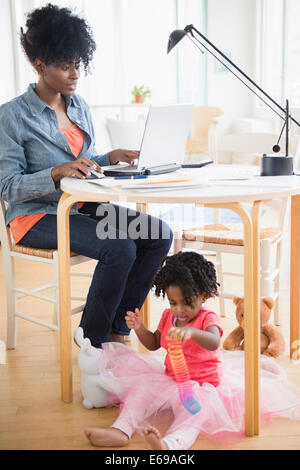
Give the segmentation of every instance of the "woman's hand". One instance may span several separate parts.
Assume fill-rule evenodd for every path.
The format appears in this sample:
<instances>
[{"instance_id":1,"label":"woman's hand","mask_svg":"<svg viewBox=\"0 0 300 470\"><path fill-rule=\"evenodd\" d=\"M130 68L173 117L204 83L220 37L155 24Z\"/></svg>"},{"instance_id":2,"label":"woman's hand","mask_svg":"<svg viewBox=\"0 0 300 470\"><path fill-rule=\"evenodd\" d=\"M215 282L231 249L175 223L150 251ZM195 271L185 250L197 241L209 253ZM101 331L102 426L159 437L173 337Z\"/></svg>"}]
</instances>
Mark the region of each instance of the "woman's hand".
<instances>
[{"instance_id":1,"label":"woman's hand","mask_svg":"<svg viewBox=\"0 0 300 470\"><path fill-rule=\"evenodd\" d=\"M173 327L168 330L167 338L169 339L176 340L179 342L184 342L187 340L192 338L194 328L184 327L181 328L177 327Z\"/></svg>"},{"instance_id":2,"label":"woman's hand","mask_svg":"<svg viewBox=\"0 0 300 470\"><path fill-rule=\"evenodd\" d=\"M110 162L112 165L117 163L119 161L125 162L131 165L135 164L134 163L134 160L139 158L139 156L140 152L138 151L127 150L121 149L117 149L110 152L109 155Z\"/></svg>"},{"instance_id":3,"label":"woman's hand","mask_svg":"<svg viewBox=\"0 0 300 470\"><path fill-rule=\"evenodd\" d=\"M129 311L127 311L127 315L125 316L125 320L128 328L131 329L137 330L141 327L143 323L142 321L142 317L139 309L137 308L136 307L135 312Z\"/></svg>"},{"instance_id":4,"label":"woman's hand","mask_svg":"<svg viewBox=\"0 0 300 470\"><path fill-rule=\"evenodd\" d=\"M69 176L69 177L74 175L82 179L85 179L86 175L90 176L89 167L93 169L98 171L99 173L103 173L102 169L96 162L92 161L84 157L77 160L63 164L53 168L51 174L52 178L55 183L59 181L63 177Z\"/></svg>"}]
</instances>

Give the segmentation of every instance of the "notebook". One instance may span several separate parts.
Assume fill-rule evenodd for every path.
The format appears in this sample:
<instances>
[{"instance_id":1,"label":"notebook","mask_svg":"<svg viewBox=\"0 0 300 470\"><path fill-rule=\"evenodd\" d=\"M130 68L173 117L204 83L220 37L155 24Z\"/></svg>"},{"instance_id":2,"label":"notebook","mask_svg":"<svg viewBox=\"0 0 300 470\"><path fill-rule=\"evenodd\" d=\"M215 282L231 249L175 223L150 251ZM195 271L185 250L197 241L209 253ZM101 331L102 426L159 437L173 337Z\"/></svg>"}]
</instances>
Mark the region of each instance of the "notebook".
<instances>
[{"instance_id":1,"label":"notebook","mask_svg":"<svg viewBox=\"0 0 300 470\"><path fill-rule=\"evenodd\" d=\"M137 165L128 165L120 164L102 167L105 176L127 176L157 174L169 173L181 168L181 164L184 161L186 141L188 134L194 106L189 104L174 104L176 105L158 106L151 106L148 113L141 145L140 154Z\"/></svg>"}]
</instances>

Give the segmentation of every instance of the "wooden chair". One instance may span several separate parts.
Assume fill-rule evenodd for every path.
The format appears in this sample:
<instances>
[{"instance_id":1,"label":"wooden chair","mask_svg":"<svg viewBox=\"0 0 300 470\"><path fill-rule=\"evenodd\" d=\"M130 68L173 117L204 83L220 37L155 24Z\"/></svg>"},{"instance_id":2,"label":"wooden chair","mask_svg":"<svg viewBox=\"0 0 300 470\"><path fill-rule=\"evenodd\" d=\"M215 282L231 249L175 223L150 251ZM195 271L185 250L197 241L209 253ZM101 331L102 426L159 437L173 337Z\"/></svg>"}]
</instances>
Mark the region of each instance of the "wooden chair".
<instances>
[{"instance_id":1,"label":"wooden chair","mask_svg":"<svg viewBox=\"0 0 300 470\"><path fill-rule=\"evenodd\" d=\"M294 170L299 176L300 172L300 137L298 134L297 136L293 136L293 147L292 151L294 156Z\"/></svg>"},{"instance_id":2,"label":"wooden chair","mask_svg":"<svg viewBox=\"0 0 300 470\"><path fill-rule=\"evenodd\" d=\"M218 163L241 164L247 164L260 165L260 156L265 153L268 154L274 154L273 147L276 143L279 135L271 133L242 133L240 134L227 134L221 137L218 142L216 151L217 157L216 159ZM284 143L280 142L281 149L284 149Z\"/></svg>"},{"instance_id":3,"label":"wooden chair","mask_svg":"<svg viewBox=\"0 0 300 470\"><path fill-rule=\"evenodd\" d=\"M184 249L199 250L217 254L215 263L218 281L221 285L219 293L220 311L221 316L225 317L225 304L224 299L231 299L237 295L243 295L243 292L227 292L224 288L224 276L243 277L243 273L239 273L232 271L224 271L223 266L222 254L225 253L244 255L244 248L243 225L238 223L230 224L215 223L213 224L208 224L188 230L184 230L176 232L174 238L174 254ZM287 200L284 200L281 205L278 227L263 227L260 231L260 255L261 271L260 275L261 291L261 297L271 297L275 300L274 313L274 318L276 325L280 324L278 304L279 291L281 250L281 245L283 232L281 228L286 224L287 210Z\"/></svg>"},{"instance_id":4,"label":"wooden chair","mask_svg":"<svg viewBox=\"0 0 300 470\"><path fill-rule=\"evenodd\" d=\"M220 108L209 106L199 106L194 108L192 118L190 129L190 138L187 139L186 145L187 161L190 161L192 154L200 154L209 155L215 161L216 147L216 142L215 135L216 127L223 113L223 112Z\"/></svg>"},{"instance_id":5,"label":"wooden chair","mask_svg":"<svg viewBox=\"0 0 300 470\"><path fill-rule=\"evenodd\" d=\"M58 252L54 249L41 249L29 248L20 244L13 245L11 241L10 229L5 225L5 215L6 211L5 202L0 199L0 235L6 285L7 313L7 348L12 349L16 348L17 326L17 318L22 318L54 330L59 330L59 296L58 273ZM21 258L30 261L36 261L51 264L54 269L54 282L34 288L30 290L16 286L14 263L14 258ZM39 318L35 318L29 315L19 312L17 306L17 301L27 296L50 302L54 305L53 322L51 323ZM90 258L72 253L71 252L70 265L74 266L90 260ZM53 298L42 294L41 292L50 288L55 288L55 294ZM71 313L74 314L83 311L85 303L72 309ZM80 276L91 277L91 273L79 272L71 272L72 275ZM70 299L78 301L85 300L85 296L72 296Z\"/></svg>"},{"instance_id":6,"label":"wooden chair","mask_svg":"<svg viewBox=\"0 0 300 470\"><path fill-rule=\"evenodd\" d=\"M216 254L216 269L219 282L221 286L219 299L221 316L225 316L225 306L224 299L232 297L238 293L229 293L224 290L224 276L227 275L240 277L244 275L223 270L222 253L238 254L243 255L243 224L220 224L220 214L219 209L214 209L214 223L196 227L186 230L176 232L174 238L174 253L186 248L206 251ZM277 216L277 227L264 226L260 232L261 285L261 296L272 296L275 302L274 313L275 324L280 325L278 302L281 252L281 248L284 228L285 230L290 201L286 200L271 201L268 206ZM231 176L244 174L242 165L240 171L236 169L234 175L230 169L230 163L260 164L260 156L264 153L273 154L272 147L277 141L279 135L268 133L244 133L242 134L231 134L225 135L218 141L217 158L219 162L219 153L227 152L227 160L221 163L229 163L228 169ZM285 148L284 137L280 143L281 147ZM296 153L300 155L300 141ZM222 177L226 178L225 173Z\"/></svg>"}]
</instances>

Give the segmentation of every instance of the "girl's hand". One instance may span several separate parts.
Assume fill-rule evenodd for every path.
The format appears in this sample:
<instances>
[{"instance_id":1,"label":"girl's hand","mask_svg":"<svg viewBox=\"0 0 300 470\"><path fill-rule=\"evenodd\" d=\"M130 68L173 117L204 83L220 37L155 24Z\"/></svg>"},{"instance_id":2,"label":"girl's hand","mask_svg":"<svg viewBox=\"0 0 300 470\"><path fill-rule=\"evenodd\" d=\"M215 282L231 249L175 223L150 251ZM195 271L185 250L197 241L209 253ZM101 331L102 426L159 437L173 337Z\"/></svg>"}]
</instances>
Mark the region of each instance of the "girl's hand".
<instances>
[{"instance_id":1,"label":"girl's hand","mask_svg":"<svg viewBox=\"0 0 300 470\"><path fill-rule=\"evenodd\" d=\"M103 173L102 169L96 162L92 161L84 157L77 160L60 165L52 169L51 175L54 182L58 182L63 177L76 175L76 176L84 180L86 175L89 175L89 168L94 169L101 173Z\"/></svg>"},{"instance_id":2,"label":"girl's hand","mask_svg":"<svg viewBox=\"0 0 300 470\"><path fill-rule=\"evenodd\" d=\"M110 162L112 165L118 162L118 161L122 161L132 165L134 164L134 160L139 158L139 151L126 150L122 149L117 149L112 151L111 151L109 155Z\"/></svg>"},{"instance_id":3,"label":"girl's hand","mask_svg":"<svg viewBox=\"0 0 300 470\"><path fill-rule=\"evenodd\" d=\"M126 317L125 315L125 320L128 328L131 329L138 330L142 325L142 317L139 309L137 308L136 307L135 312L129 311L128 311Z\"/></svg>"},{"instance_id":4,"label":"girl's hand","mask_svg":"<svg viewBox=\"0 0 300 470\"><path fill-rule=\"evenodd\" d=\"M170 339L176 340L179 342L184 342L187 340L192 338L193 330L193 328L185 327L180 328L178 327L173 327L168 330L167 338Z\"/></svg>"}]
</instances>

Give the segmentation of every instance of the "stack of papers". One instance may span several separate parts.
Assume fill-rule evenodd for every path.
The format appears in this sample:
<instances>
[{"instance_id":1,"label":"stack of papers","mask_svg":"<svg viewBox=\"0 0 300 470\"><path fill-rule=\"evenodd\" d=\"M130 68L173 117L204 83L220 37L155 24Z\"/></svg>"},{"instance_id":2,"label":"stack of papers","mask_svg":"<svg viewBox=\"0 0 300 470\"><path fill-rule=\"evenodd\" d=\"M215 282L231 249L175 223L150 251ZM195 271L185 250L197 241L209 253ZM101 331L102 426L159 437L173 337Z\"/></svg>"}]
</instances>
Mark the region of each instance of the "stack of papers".
<instances>
[{"instance_id":1,"label":"stack of papers","mask_svg":"<svg viewBox=\"0 0 300 470\"><path fill-rule=\"evenodd\" d=\"M116 179L112 177L107 177L96 180L88 180L89 183L98 185L99 186L120 191L124 190L145 191L149 192L150 191L173 190L186 189L203 186L208 184L207 178L203 177L194 178L187 176L180 175L176 176L168 176L164 175L152 175L145 178L137 179Z\"/></svg>"}]
</instances>

